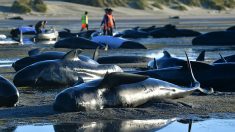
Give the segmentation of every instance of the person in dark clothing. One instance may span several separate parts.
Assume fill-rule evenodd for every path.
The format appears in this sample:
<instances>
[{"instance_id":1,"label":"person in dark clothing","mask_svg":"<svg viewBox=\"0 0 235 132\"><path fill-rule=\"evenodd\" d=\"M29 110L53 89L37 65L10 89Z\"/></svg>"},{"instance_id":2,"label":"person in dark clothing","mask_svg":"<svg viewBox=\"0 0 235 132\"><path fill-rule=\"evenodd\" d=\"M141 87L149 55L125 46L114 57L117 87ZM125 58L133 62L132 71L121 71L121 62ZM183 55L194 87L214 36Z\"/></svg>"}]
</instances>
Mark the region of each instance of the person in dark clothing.
<instances>
[{"instance_id":1,"label":"person in dark clothing","mask_svg":"<svg viewBox=\"0 0 235 132\"><path fill-rule=\"evenodd\" d=\"M35 25L35 29L37 34L42 33L42 29L44 29L47 22L48 21L40 21Z\"/></svg>"},{"instance_id":2,"label":"person in dark clothing","mask_svg":"<svg viewBox=\"0 0 235 132\"><path fill-rule=\"evenodd\" d=\"M101 22L100 28L103 30L103 35L107 35L107 25L106 27L107 24L106 23L108 18L107 13L108 15L108 10L110 9L107 8L103 11L105 11L105 13ZM103 27L102 28L102 26L103 26Z\"/></svg>"}]
</instances>

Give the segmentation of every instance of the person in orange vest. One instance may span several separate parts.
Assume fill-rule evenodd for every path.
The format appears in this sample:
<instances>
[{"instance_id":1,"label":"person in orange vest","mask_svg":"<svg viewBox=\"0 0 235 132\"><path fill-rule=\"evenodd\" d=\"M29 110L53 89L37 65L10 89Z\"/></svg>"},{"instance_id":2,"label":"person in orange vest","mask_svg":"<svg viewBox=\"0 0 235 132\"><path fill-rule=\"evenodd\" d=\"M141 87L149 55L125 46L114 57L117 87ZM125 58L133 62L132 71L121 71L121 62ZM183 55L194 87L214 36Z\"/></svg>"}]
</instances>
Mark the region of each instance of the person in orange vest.
<instances>
[{"instance_id":1,"label":"person in orange vest","mask_svg":"<svg viewBox=\"0 0 235 132\"><path fill-rule=\"evenodd\" d=\"M108 16L108 12L109 8L105 8L107 9L104 9L105 13L101 22L100 29L104 30L103 31L103 35L107 35L107 23L106 25L108 18L107 14ZM101 26L104 25L103 27Z\"/></svg>"},{"instance_id":2,"label":"person in orange vest","mask_svg":"<svg viewBox=\"0 0 235 132\"><path fill-rule=\"evenodd\" d=\"M81 21L82 25L81 26L81 30L79 31L83 31L84 29L88 30L88 13L86 10L83 16L82 14Z\"/></svg>"},{"instance_id":3,"label":"person in orange vest","mask_svg":"<svg viewBox=\"0 0 235 132\"><path fill-rule=\"evenodd\" d=\"M113 29L116 29L116 25L115 20L112 14L113 10L110 8L108 9L107 18L106 24L107 28L107 34L111 36L113 36Z\"/></svg>"}]
</instances>

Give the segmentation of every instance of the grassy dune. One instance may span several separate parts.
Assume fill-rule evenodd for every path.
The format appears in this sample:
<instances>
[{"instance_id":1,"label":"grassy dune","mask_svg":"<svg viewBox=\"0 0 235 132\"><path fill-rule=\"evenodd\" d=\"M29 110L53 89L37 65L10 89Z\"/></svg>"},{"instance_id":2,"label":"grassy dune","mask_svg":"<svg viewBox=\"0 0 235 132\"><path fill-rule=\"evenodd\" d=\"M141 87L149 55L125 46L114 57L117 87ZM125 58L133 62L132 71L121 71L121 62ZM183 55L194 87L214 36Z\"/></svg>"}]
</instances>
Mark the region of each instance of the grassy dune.
<instances>
[{"instance_id":1,"label":"grassy dune","mask_svg":"<svg viewBox=\"0 0 235 132\"><path fill-rule=\"evenodd\" d=\"M224 10L228 8L234 8L235 6L235 0L92 0L86 1L88 0L63 0L63 1L76 3L88 5L92 6L105 7L109 6L110 7L118 6L122 6L134 8L141 9L149 8L151 6L158 7L156 8L162 9L162 6L167 6L173 9L182 10L187 10L186 6L190 6L199 7L207 9Z\"/></svg>"}]
</instances>

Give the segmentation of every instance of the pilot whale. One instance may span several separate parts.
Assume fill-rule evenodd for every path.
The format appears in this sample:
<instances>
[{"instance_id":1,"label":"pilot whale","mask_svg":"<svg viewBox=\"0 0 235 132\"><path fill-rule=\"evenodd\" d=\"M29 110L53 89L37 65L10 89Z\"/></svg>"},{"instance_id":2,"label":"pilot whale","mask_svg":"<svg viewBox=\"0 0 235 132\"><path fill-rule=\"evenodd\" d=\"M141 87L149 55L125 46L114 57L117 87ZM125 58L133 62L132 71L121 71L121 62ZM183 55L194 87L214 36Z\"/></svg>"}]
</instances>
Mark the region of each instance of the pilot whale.
<instances>
[{"instance_id":1,"label":"pilot whale","mask_svg":"<svg viewBox=\"0 0 235 132\"><path fill-rule=\"evenodd\" d=\"M15 76L14 77L13 81L16 86L28 86L35 87L62 86L69 86L73 85L78 82L83 83L81 82L86 82L92 80L100 78L104 76L106 72L122 72L121 68L115 65L111 65L91 64L80 59L78 56L82 51L83 50L72 50L65 55L64 55L62 59L51 60L41 61L28 66L17 72Z\"/></svg>"},{"instance_id":2,"label":"pilot whale","mask_svg":"<svg viewBox=\"0 0 235 132\"><path fill-rule=\"evenodd\" d=\"M63 57L66 53L66 52L55 51L51 51L41 52L42 51L38 48L36 49L30 50L28 53L29 56L23 58L18 60L12 64L12 67L16 70L14 71L18 71L24 68L25 67L37 62L42 61L49 60L62 59ZM89 57L82 55L79 54L78 56L79 60L81 60L88 63L93 64L98 64L97 62L92 59L89 58Z\"/></svg>"},{"instance_id":3,"label":"pilot whale","mask_svg":"<svg viewBox=\"0 0 235 132\"><path fill-rule=\"evenodd\" d=\"M17 89L11 82L4 78L5 77L0 76L0 107L5 106L9 107L14 106L16 106L14 105L18 102L19 94L19 93Z\"/></svg>"},{"instance_id":4,"label":"pilot whale","mask_svg":"<svg viewBox=\"0 0 235 132\"><path fill-rule=\"evenodd\" d=\"M203 92L207 92L199 87L201 86L196 80L193 75L190 65L189 65L191 76L192 82L193 82L190 88L182 87L176 85L168 82L148 77L149 76L138 75L127 73L121 73L117 72L108 74L105 75L103 79L99 79L71 87L66 89L57 95L55 101L53 105L54 110L59 111L81 111L94 110L112 107L136 107L141 105L149 101L159 99L165 99L169 98L170 99L181 98L191 94L196 90L199 90Z\"/></svg>"},{"instance_id":5,"label":"pilot whale","mask_svg":"<svg viewBox=\"0 0 235 132\"><path fill-rule=\"evenodd\" d=\"M185 60L173 57L171 55L168 51L164 50L163 53L164 54L163 57L162 57L158 59L153 58L155 59L150 61L149 61L147 66L149 70L150 69L158 69L170 67L181 66L187 63L186 62ZM204 61L205 59L205 50L203 50L199 55L196 60L197 61Z\"/></svg>"}]
</instances>

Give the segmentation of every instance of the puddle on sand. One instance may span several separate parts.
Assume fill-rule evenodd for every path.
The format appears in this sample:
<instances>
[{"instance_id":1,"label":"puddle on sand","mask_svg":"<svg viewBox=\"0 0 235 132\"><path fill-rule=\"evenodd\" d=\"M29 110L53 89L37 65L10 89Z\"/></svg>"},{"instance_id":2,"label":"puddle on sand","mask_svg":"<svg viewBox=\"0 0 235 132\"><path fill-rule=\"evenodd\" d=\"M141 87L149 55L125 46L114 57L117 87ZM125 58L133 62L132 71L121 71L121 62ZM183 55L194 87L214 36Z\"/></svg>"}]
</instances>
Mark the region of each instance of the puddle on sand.
<instances>
[{"instance_id":1,"label":"puddle on sand","mask_svg":"<svg viewBox=\"0 0 235 132\"><path fill-rule=\"evenodd\" d=\"M116 132L130 131L137 132L135 131L148 132L152 132L156 131L161 132L173 132L177 131L182 132L198 132L196 131L205 132L221 132L219 131L233 132L235 129L235 119L217 119L199 120L195 121L191 120L185 120L173 118L169 119L161 119L139 120L132 120L118 121L114 120L108 121L89 122L81 123L64 123L52 125L53 124L37 124L20 126L8 128L3 130L3 131L14 132L33 132L31 131L38 132L44 131L49 132L65 132L90 131L103 131L107 132L111 131Z\"/></svg>"},{"instance_id":2,"label":"puddle on sand","mask_svg":"<svg viewBox=\"0 0 235 132\"><path fill-rule=\"evenodd\" d=\"M13 58L9 59L5 58L7 59L0 59L0 67L11 67L12 66L12 62L13 63L18 59L11 59Z\"/></svg>"}]
</instances>

